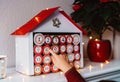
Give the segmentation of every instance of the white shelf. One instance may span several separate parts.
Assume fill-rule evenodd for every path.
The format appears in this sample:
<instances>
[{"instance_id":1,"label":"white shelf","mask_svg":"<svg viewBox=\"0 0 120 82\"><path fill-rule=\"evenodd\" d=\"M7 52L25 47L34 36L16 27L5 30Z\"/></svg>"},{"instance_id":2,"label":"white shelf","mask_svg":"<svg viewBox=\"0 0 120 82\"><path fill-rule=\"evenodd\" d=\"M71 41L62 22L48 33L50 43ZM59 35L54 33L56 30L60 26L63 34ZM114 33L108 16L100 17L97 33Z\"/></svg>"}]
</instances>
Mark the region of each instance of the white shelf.
<instances>
[{"instance_id":1,"label":"white shelf","mask_svg":"<svg viewBox=\"0 0 120 82\"><path fill-rule=\"evenodd\" d=\"M110 64L102 63L98 63L88 61L90 60L85 60L85 67L82 69L78 70L79 73L88 81L95 82L102 79L110 79L110 78L114 80L116 78L118 78L119 80L120 74L120 67L119 63L120 65L120 60L112 60L108 63ZM0 79L0 82L67 82L66 78L65 78L63 73L61 72L48 74L44 75L34 76L30 76L24 75L15 71L15 68L8 68L7 73L7 77L4 79ZM110 74L111 76L108 75ZM91 70L90 68L91 66Z\"/></svg>"},{"instance_id":2,"label":"white shelf","mask_svg":"<svg viewBox=\"0 0 120 82\"><path fill-rule=\"evenodd\" d=\"M84 69L80 69L79 71L82 75L83 77L87 78L93 76L102 74L111 72L115 71L120 70L120 60L112 60L107 64L105 63L101 63L91 62L87 59L88 60L84 60L86 61L85 64L85 68ZM92 67L90 71L90 65ZM102 66L100 65L102 64Z\"/></svg>"},{"instance_id":3,"label":"white shelf","mask_svg":"<svg viewBox=\"0 0 120 82\"><path fill-rule=\"evenodd\" d=\"M85 64L85 68L84 69L80 69L79 71L81 74L87 81L92 82L98 82L100 80L111 80L120 81L120 60L111 60L108 64L106 63L99 63L91 62L88 60L86 60ZM91 66L91 70L90 68Z\"/></svg>"}]
</instances>

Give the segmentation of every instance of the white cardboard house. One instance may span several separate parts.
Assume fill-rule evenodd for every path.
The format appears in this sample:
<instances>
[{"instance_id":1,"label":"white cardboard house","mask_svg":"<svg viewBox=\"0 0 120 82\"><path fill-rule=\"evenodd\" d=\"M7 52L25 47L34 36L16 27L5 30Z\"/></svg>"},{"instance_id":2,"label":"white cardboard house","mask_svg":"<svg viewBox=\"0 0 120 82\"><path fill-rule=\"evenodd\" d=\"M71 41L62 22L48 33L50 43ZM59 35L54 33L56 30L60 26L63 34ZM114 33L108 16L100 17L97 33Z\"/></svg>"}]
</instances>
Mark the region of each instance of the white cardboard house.
<instances>
[{"instance_id":1,"label":"white cardboard house","mask_svg":"<svg viewBox=\"0 0 120 82\"><path fill-rule=\"evenodd\" d=\"M53 64L50 58L50 54L51 55L47 50L49 48L53 49L54 52L58 54L67 54L66 57L68 58L68 62L72 65L76 66L77 68L78 64L80 68L82 68L84 64L83 63L83 51L82 38L82 34L86 32L74 22L61 8L57 7L54 8L52 8L43 10L35 16L33 18L18 29L14 31L11 35L15 35L16 53L16 70L24 74L31 75L38 75L42 73L44 73L55 72L59 70Z\"/></svg>"}]
</instances>

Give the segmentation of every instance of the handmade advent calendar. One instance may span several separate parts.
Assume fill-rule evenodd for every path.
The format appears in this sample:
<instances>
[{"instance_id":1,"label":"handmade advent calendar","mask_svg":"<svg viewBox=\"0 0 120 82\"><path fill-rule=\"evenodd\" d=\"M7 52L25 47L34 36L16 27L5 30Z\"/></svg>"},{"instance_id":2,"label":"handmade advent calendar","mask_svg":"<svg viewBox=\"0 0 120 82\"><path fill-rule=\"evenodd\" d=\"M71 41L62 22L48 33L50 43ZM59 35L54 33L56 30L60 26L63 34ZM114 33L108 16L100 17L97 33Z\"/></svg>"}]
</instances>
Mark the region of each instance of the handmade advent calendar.
<instances>
[{"instance_id":1,"label":"handmade advent calendar","mask_svg":"<svg viewBox=\"0 0 120 82\"><path fill-rule=\"evenodd\" d=\"M14 35L15 35L16 49L16 70L24 74L31 75L37 75L50 73L55 72L61 71L53 64L50 53L48 50L49 48L53 50L55 53L59 55L60 54L64 55L68 62L76 68L83 68L84 65L83 60L83 51L82 38L82 34L86 32L73 21L61 8L57 7L53 8L43 10L35 16L29 21L11 34Z\"/></svg>"}]
</instances>

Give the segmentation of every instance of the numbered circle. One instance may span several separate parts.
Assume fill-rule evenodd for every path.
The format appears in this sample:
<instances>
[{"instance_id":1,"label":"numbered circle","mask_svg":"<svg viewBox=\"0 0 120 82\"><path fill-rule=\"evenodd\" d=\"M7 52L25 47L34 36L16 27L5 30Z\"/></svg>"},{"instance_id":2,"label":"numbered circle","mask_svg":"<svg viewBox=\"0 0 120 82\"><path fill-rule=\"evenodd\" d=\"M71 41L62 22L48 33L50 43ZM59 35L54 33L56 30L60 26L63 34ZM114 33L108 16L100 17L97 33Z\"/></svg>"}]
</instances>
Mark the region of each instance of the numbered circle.
<instances>
[{"instance_id":1,"label":"numbered circle","mask_svg":"<svg viewBox=\"0 0 120 82\"><path fill-rule=\"evenodd\" d=\"M71 35L68 35L67 38L67 43L69 44L73 43L73 39Z\"/></svg>"},{"instance_id":2,"label":"numbered circle","mask_svg":"<svg viewBox=\"0 0 120 82\"><path fill-rule=\"evenodd\" d=\"M51 63L51 59L50 55L44 55L43 59L43 63L46 64L47 64Z\"/></svg>"},{"instance_id":3,"label":"numbered circle","mask_svg":"<svg viewBox=\"0 0 120 82\"><path fill-rule=\"evenodd\" d=\"M34 59L35 64L41 64L42 62L42 55L36 55L35 54Z\"/></svg>"},{"instance_id":4,"label":"numbered circle","mask_svg":"<svg viewBox=\"0 0 120 82\"><path fill-rule=\"evenodd\" d=\"M80 60L81 56L79 52L77 52L73 55L75 55L75 60Z\"/></svg>"},{"instance_id":5,"label":"numbered circle","mask_svg":"<svg viewBox=\"0 0 120 82\"><path fill-rule=\"evenodd\" d=\"M73 45L72 44L68 44L67 47L67 53L72 53L73 51Z\"/></svg>"},{"instance_id":6,"label":"numbered circle","mask_svg":"<svg viewBox=\"0 0 120 82\"><path fill-rule=\"evenodd\" d=\"M34 53L37 54L41 54L42 52L42 46L39 46L35 45L34 48Z\"/></svg>"},{"instance_id":7,"label":"numbered circle","mask_svg":"<svg viewBox=\"0 0 120 82\"><path fill-rule=\"evenodd\" d=\"M73 37L73 43L74 45L78 45L80 42L80 36L78 34L74 34Z\"/></svg>"},{"instance_id":8,"label":"numbered circle","mask_svg":"<svg viewBox=\"0 0 120 82\"><path fill-rule=\"evenodd\" d=\"M44 43L44 39L45 39L43 34L39 33L38 33L34 35L34 43L37 45L42 45Z\"/></svg>"},{"instance_id":9,"label":"numbered circle","mask_svg":"<svg viewBox=\"0 0 120 82\"><path fill-rule=\"evenodd\" d=\"M38 64L34 66L34 74L36 75L40 75L42 71L41 67L42 66Z\"/></svg>"},{"instance_id":10,"label":"numbered circle","mask_svg":"<svg viewBox=\"0 0 120 82\"><path fill-rule=\"evenodd\" d=\"M45 39L45 43L49 45L52 43L52 38L50 36L46 36Z\"/></svg>"},{"instance_id":11,"label":"numbered circle","mask_svg":"<svg viewBox=\"0 0 120 82\"><path fill-rule=\"evenodd\" d=\"M75 54L72 53L68 54L68 60L69 62L73 62L74 60L74 55Z\"/></svg>"},{"instance_id":12,"label":"numbered circle","mask_svg":"<svg viewBox=\"0 0 120 82\"><path fill-rule=\"evenodd\" d=\"M74 52L78 52L80 49L80 45L74 45Z\"/></svg>"},{"instance_id":13,"label":"numbered circle","mask_svg":"<svg viewBox=\"0 0 120 82\"><path fill-rule=\"evenodd\" d=\"M60 38L60 44L65 44L66 42L66 37L63 35L61 35Z\"/></svg>"},{"instance_id":14,"label":"numbered circle","mask_svg":"<svg viewBox=\"0 0 120 82\"><path fill-rule=\"evenodd\" d=\"M55 36L53 38L53 44L59 44L59 37Z\"/></svg>"},{"instance_id":15,"label":"numbered circle","mask_svg":"<svg viewBox=\"0 0 120 82\"><path fill-rule=\"evenodd\" d=\"M43 54L45 55L49 55L51 53L49 51L50 47L51 46L47 45L43 47Z\"/></svg>"},{"instance_id":16,"label":"numbered circle","mask_svg":"<svg viewBox=\"0 0 120 82\"><path fill-rule=\"evenodd\" d=\"M66 52L66 45L60 45L60 52L61 54Z\"/></svg>"},{"instance_id":17,"label":"numbered circle","mask_svg":"<svg viewBox=\"0 0 120 82\"><path fill-rule=\"evenodd\" d=\"M52 49L54 53L59 53L59 46L57 45L55 45L50 48Z\"/></svg>"},{"instance_id":18,"label":"numbered circle","mask_svg":"<svg viewBox=\"0 0 120 82\"><path fill-rule=\"evenodd\" d=\"M44 65L43 66L43 73L46 74L50 72L50 65L48 64Z\"/></svg>"},{"instance_id":19,"label":"numbered circle","mask_svg":"<svg viewBox=\"0 0 120 82\"><path fill-rule=\"evenodd\" d=\"M52 72L58 72L59 70L53 63L51 68Z\"/></svg>"}]
</instances>

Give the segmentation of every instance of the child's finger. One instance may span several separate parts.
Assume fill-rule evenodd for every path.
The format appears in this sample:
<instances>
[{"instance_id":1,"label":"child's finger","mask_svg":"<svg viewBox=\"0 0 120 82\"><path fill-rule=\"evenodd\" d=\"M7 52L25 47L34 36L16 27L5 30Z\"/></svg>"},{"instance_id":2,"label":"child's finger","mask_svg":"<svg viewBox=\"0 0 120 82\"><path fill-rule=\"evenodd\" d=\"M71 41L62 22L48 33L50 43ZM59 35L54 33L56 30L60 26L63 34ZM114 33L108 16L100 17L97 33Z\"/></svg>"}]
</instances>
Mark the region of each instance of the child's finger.
<instances>
[{"instance_id":1,"label":"child's finger","mask_svg":"<svg viewBox=\"0 0 120 82\"><path fill-rule=\"evenodd\" d=\"M54 53L50 48L49 51L52 55L56 57L56 55L58 54Z\"/></svg>"},{"instance_id":2,"label":"child's finger","mask_svg":"<svg viewBox=\"0 0 120 82\"><path fill-rule=\"evenodd\" d=\"M51 58L54 65L55 63L54 64L55 60L56 62L55 57L51 56Z\"/></svg>"}]
</instances>

